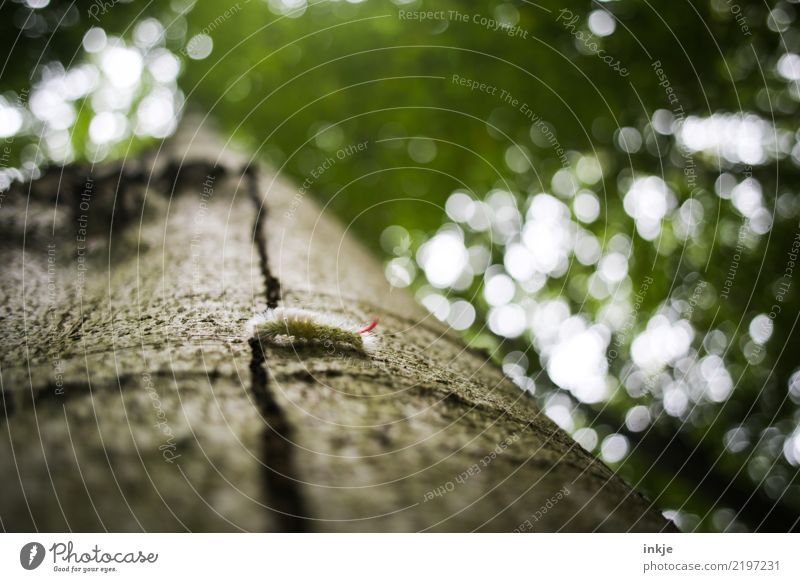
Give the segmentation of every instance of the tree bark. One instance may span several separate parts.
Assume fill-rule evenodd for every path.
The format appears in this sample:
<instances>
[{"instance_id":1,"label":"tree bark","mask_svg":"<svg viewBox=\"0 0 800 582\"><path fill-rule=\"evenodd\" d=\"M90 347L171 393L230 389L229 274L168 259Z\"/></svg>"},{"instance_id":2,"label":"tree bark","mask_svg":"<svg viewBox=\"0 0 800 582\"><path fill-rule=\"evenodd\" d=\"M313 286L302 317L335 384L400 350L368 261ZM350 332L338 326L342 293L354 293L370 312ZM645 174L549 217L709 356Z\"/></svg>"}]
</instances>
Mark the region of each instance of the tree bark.
<instances>
[{"instance_id":1,"label":"tree bark","mask_svg":"<svg viewBox=\"0 0 800 582\"><path fill-rule=\"evenodd\" d=\"M308 198L188 120L177 137L155 152L123 163L65 166L7 194L1 209L2 239L2 409L0 521L6 531L596 531L669 531L675 528L649 503L557 427L480 352L471 349L414 303L407 293L388 287L377 259ZM376 350L366 355L331 346L262 344L245 336L245 322L256 313L277 305L302 307L363 323L380 316Z\"/></svg>"}]
</instances>

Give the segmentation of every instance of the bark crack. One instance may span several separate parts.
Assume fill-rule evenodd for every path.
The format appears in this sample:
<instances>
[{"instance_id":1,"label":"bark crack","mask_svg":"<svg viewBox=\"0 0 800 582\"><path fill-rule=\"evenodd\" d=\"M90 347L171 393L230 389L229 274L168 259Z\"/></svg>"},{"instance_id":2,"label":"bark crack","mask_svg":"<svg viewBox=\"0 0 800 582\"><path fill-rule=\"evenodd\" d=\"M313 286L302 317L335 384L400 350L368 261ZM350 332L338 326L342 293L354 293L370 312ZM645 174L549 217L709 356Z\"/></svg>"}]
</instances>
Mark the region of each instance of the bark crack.
<instances>
[{"instance_id":1,"label":"bark crack","mask_svg":"<svg viewBox=\"0 0 800 582\"><path fill-rule=\"evenodd\" d=\"M259 256L261 271L265 279L267 307L271 309L277 307L281 294L281 287L278 278L273 275L269 265L267 244L264 224L266 220L267 210L259 195L258 184L258 169L253 166L248 166L243 170L248 179L248 193L255 207L256 217L254 227L254 240Z\"/></svg>"},{"instance_id":2,"label":"bark crack","mask_svg":"<svg viewBox=\"0 0 800 582\"><path fill-rule=\"evenodd\" d=\"M250 368L251 376L251 388L260 413L266 424L261 436L264 496L276 515L277 528L281 531L302 532L307 530L306 513L300 484L295 477L296 473L292 428L284 411L279 404L270 386L264 348L258 338L251 338L249 342L252 352ZM256 216L254 227L254 241L259 255L260 267L265 280L267 307L276 308L280 298L280 282L272 273L269 266L267 244L265 232L266 209L262 204L258 188L258 169L252 165L243 170L248 179L249 195L254 205Z\"/></svg>"}]
</instances>

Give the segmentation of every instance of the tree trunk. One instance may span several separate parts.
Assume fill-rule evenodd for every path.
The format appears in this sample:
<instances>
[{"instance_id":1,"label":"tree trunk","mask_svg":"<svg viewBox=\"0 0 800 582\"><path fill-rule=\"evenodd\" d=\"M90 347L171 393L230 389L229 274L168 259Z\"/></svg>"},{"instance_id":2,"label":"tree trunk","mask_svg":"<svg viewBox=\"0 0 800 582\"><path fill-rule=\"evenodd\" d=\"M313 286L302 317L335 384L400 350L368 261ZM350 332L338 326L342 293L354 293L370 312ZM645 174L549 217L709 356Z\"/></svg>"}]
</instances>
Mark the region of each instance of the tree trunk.
<instances>
[{"instance_id":1,"label":"tree trunk","mask_svg":"<svg viewBox=\"0 0 800 582\"><path fill-rule=\"evenodd\" d=\"M674 529L647 501L561 431L479 351L472 350L415 304L407 293L389 288L377 260L313 202L187 120L180 135L152 154L121 163L65 166L8 193L2 204L2 410L0 519L4 530L246 531L654 531ZM244 323L255 314L275 305L298 306L364 323L379 316L377 349L366 355L324 345L282 346L247 340Z\"/></svg>"}]
</instances>

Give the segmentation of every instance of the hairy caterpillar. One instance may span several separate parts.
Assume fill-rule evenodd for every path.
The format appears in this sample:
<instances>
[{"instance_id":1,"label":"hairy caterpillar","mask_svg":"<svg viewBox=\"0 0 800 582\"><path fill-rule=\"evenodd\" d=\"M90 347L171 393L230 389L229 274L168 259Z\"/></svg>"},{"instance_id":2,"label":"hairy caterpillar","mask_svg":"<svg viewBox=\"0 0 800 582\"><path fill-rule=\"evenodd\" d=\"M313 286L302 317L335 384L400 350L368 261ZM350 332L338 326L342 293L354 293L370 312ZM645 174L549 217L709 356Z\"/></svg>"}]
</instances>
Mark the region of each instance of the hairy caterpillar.
<instances>
[{"instance_id":1,"label":"hairy caterpillar","mask_svg":"<svg viewBox=\"0 0 800 582\"><path fill-rule=\"evenodd\" d=\"M276 344L292 344L296 343L319 344L328 347L336 346L364 353L371 351L375 347L376 337L370 332L378 325L378 318L373 319L371 323L360 329L349 321L341 317L300 308L288 308L278 307L253 318L247 324L248 335L260 340Z\"/></svg>"}]
</instances>

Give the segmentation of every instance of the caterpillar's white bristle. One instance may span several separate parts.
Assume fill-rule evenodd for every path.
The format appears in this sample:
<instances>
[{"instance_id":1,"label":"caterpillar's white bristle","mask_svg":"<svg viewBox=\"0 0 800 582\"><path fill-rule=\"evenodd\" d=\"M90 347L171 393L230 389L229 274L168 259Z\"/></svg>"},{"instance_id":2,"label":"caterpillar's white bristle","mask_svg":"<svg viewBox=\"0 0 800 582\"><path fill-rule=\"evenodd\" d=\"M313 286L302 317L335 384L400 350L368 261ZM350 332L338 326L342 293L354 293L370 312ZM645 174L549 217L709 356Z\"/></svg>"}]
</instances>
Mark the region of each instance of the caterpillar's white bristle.
<instances>
[{"instance_id":1,"label":"caterpillar's white bristle","mask_svg":"<svg viewBox=\"0 0 800 582\"><path fill-rule=\"evenodd\" d=\"M341 328L350 331L356 331L357 325L340 316L317 312L308 309L287 307L279 307L268 311L264 314L267 319L271 319L292 322L327 325Z\"/></svg>"}]
</instances>

